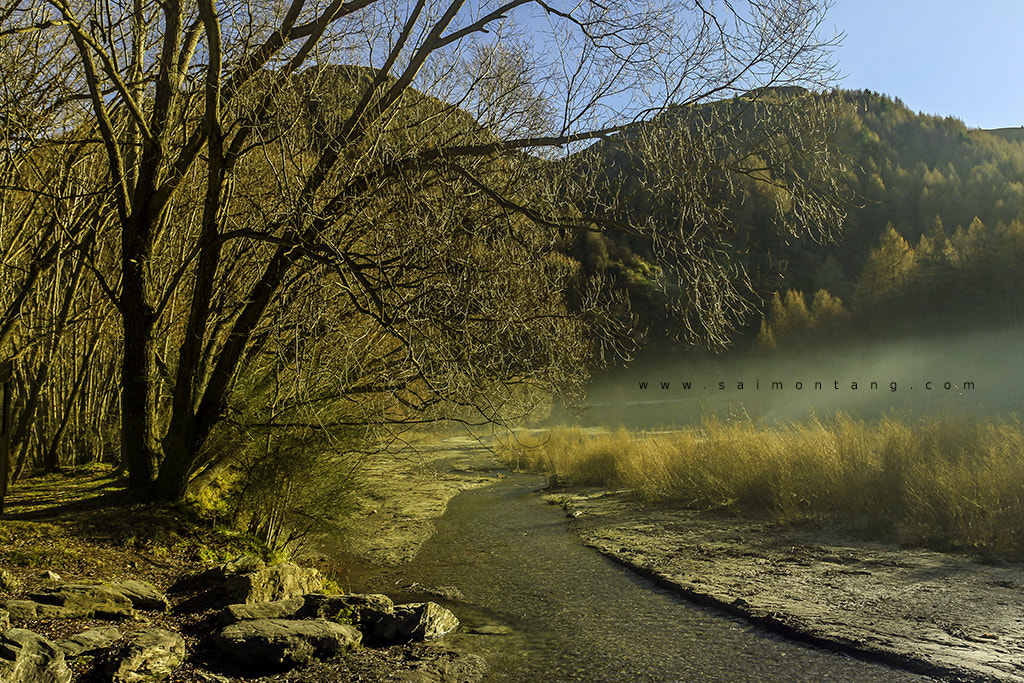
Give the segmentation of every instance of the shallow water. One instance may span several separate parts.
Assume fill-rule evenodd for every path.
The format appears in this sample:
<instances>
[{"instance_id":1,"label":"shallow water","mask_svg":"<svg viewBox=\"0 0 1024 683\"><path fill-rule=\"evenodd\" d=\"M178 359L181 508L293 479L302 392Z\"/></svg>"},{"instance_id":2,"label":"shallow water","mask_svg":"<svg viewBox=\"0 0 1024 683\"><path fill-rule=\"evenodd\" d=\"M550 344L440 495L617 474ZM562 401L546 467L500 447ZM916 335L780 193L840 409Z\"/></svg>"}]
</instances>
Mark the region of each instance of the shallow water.
<instances>
[{"instance_id":1,"label":"shallow water","mask_svg":"<svg viewBox=\"0 0 1024 683\"><path fill-rule=\"evenodd\" d=\"M741 621L686 602L583 545L569 529L565 516L536 492L544 481L538 477L514 474L493 485L463 493L452 500L434 535L412 562L401 569L402 583L460 591L460 600L435 599L457 613L463 626L446 640L456 647L485 656L491 666L487 681L614 681L618 682L669 681L816 681L927 681L931 679L795 643L761 631ZM475 633L481 630L502 632L494 635Z\"/></svg>"}]
</instances>

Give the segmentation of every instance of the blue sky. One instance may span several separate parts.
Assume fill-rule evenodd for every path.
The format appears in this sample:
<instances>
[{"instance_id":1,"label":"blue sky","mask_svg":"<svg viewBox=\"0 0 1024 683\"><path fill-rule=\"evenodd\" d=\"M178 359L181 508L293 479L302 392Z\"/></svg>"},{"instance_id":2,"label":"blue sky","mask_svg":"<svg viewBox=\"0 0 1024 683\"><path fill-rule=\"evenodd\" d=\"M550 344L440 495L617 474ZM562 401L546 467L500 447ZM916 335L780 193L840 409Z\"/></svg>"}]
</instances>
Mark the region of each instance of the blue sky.
<instances>
[{"instance_id":1,"label":"blue sky","mask_svg":"<svg viewBox=\"0 0 1024 683\"><path fill-rule=\"evenodd\" d=\"M1017 127L1024 124L1024 0L835 0L828 21L829 28L847 34L835 55L842 76L841 87L851 89L868 89L900 98L911 110L959 118L971 128Z\"/></svg>"}]
</instances>

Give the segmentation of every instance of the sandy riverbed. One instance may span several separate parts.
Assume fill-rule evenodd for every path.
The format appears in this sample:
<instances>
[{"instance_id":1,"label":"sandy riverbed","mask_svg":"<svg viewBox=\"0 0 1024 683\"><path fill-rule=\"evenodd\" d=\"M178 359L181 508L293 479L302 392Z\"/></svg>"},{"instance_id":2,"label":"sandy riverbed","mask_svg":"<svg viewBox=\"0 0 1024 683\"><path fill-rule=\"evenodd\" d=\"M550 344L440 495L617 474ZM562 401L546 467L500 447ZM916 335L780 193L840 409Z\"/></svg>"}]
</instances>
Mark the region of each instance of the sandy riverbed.
<instances>
[{"instance_id":1,"label":"sandy riverbed","mask_svg":"<svg viewBox=\"0 0 1024 683\"><path fill-rule=\"evenodd\" d=\"M1024 681L1024 566L1006 563L982 564L961 556L883 545L820 529L791 529L761 522L711 516L643 504L623 492L591 491L551 496L564 505L574 529L588 545L700 603L715 606L784 634L850 653L863 653L916 671L964 681Z\"/></svg>"}]
</instances>

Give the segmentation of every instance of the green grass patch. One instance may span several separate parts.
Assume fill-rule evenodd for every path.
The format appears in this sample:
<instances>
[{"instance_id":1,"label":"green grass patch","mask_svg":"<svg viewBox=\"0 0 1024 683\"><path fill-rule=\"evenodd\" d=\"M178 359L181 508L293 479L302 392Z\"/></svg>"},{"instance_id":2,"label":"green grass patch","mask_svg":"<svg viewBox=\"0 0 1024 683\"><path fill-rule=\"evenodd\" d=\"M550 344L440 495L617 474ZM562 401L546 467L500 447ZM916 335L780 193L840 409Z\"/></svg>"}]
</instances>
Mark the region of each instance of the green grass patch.
<instances>
[{"instance_id":1,"label":"green grass patch","mask_svg":"<svg viewBox=\"0 0 1024 683\"><path fill-rule=\"evenodd\" d=\"M9 492L6 518L0 526L0 565L36 569L52 569L82 574L142 561L167 567L214 563L247 554L275 560L274 554L263 542L226 524L222 514L197 504L152 505L144 494L127 490L125 480L112 470L86 470L20 480Z\"/></svg>"}]
</instances>

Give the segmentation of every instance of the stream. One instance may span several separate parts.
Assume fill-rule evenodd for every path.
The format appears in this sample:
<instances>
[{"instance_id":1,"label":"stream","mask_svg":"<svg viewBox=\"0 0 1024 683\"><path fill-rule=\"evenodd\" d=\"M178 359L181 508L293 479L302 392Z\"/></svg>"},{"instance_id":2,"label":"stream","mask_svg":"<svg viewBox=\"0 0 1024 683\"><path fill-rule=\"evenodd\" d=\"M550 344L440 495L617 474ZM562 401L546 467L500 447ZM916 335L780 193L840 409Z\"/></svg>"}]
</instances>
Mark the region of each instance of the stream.
<instances>
[{"instance_id":1,"label":"stream","mask_svg":"<svg viewBox=\"0 0 1024 683\"><path fill-rule=\"evenodd\" d=\"M374 589L421 602L426 595L455 612L463 626L444 641L457 648L483 656L491 666L486 681L518 682L553 681L679 682L802 681L910 682L932 679L796 643L762 631L742 621L687 602L583 545L571 531L563 513L542 499L543 477L513 473L489 486L465 492L452 499L433 536L410 563L400 569L401 582L416 594L396 595L394 583L381 574Z\"/></svg>"}]
</instances>

